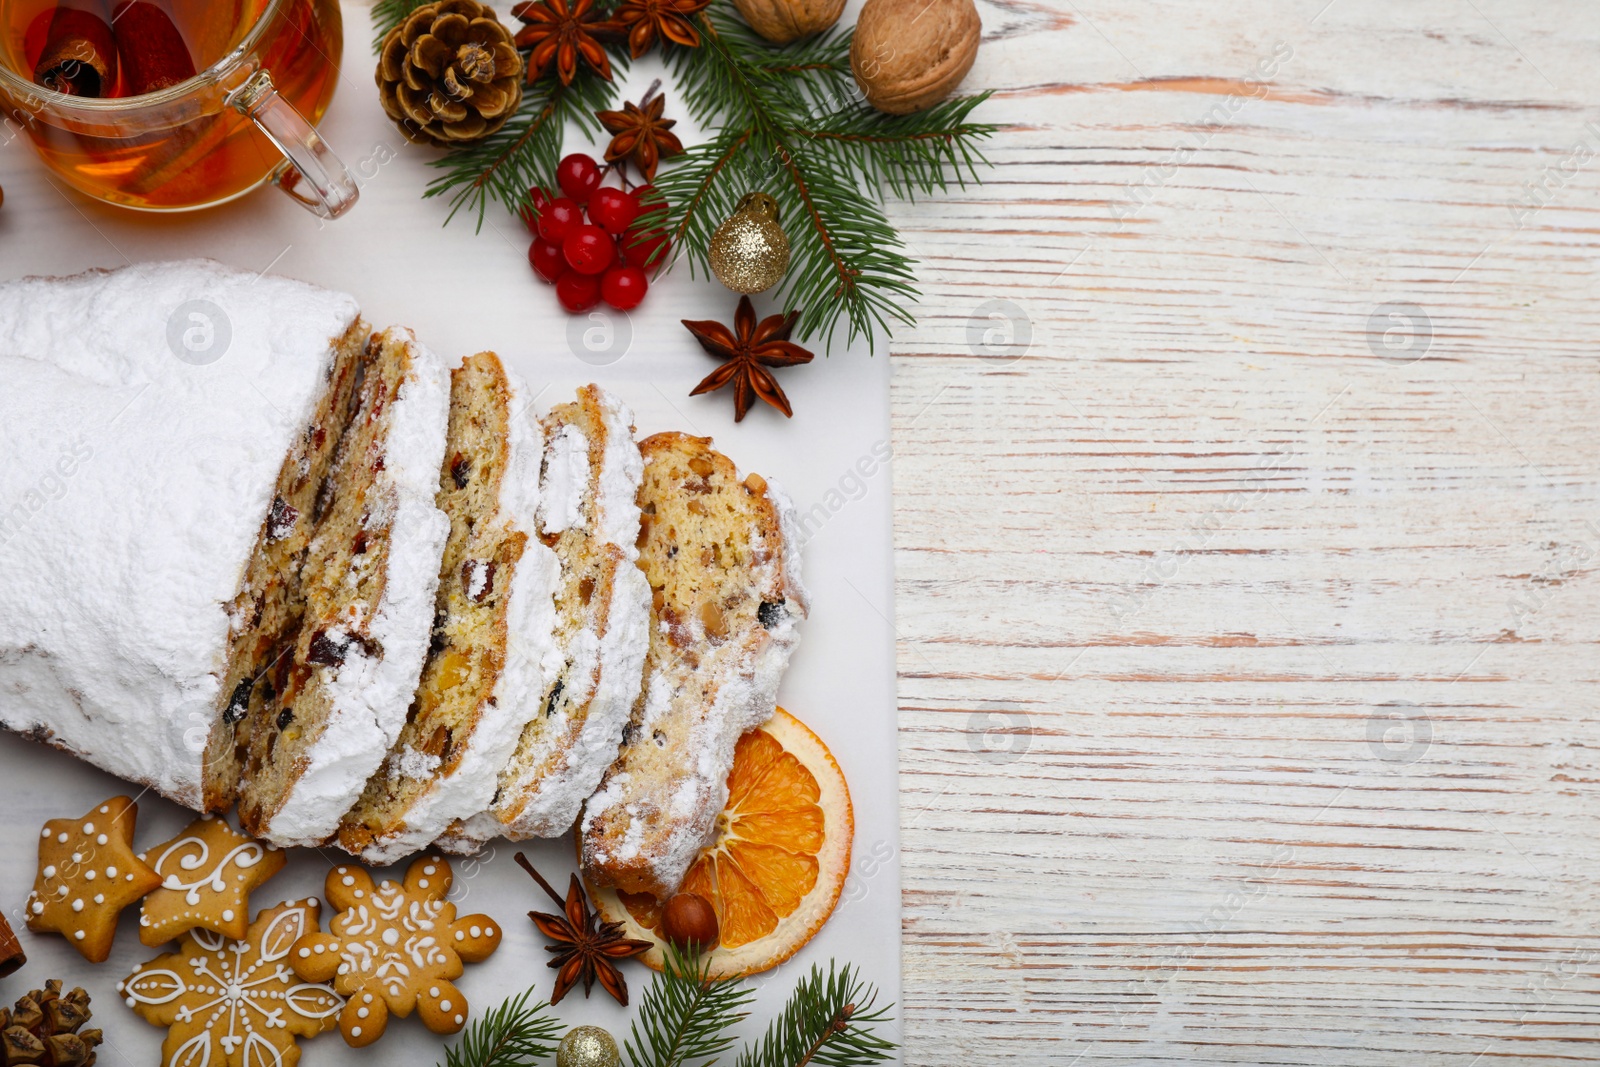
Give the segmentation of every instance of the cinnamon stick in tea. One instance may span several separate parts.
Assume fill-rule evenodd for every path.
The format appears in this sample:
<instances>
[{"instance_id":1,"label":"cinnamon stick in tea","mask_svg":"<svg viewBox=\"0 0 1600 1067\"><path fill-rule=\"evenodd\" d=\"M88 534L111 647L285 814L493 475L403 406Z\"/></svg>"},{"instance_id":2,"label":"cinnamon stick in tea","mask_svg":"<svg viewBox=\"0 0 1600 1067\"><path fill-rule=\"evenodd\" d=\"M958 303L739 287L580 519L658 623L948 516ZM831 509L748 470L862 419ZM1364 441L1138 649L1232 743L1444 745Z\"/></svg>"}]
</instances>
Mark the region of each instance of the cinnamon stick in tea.
<instances>
[{"instance_id":1,"label":"cinnamon stick in tea","mask_svg":"<svg viewBox=\"0 0 1600 1067\"><path fill-rule=\"evenodd\" d=\"M122 67L126 95L139 95L170 87L195 76L196 70L192 56L176 24L162 7L147 0L117 3L113 15L114 33Z\"/></svg>"},{"instance_id":2,"label":"cinnamon stick in tea","mask_svg":"<svg viewBox=\"0 0 1600 1067\"><path fill-rule=\"evenodd\" d=\"M54 10L41 54L34 70L34 81L41 86L65 94L86 97L112 96L117 76L117 49L110 25L95 12L63 5Z\"/></svg>"},{"instance_id":3,"label":"cinnamon stick in tea","mask_svg":"<svg viewBox=\"0 0 1600 1067\"><path fill-rule=\"evenodd\" d=\"M21 945L5 918L0 913L0 977L5 977L18 969L27 961Z\"/></svg>"}]
</instances>

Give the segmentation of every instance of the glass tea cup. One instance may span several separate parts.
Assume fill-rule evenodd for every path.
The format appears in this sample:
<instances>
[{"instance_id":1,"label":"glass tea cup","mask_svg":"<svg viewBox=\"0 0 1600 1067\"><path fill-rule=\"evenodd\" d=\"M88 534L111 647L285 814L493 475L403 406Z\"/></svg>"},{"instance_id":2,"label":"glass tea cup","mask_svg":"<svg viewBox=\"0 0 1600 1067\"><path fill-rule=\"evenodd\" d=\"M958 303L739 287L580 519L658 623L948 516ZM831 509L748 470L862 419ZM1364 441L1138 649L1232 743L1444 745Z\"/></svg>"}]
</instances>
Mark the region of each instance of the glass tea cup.
<instances>
[{"instance_id":1,"label":"glass tea cup","mask_svg":"<svg viewBox=\"0 0 1600 1067\"><path fill-rule=\"evenodd\" d=\"M5 117L31 139L44 163L67 183L88 196L125 207L153 211L193 210L234 200L269 180L307 209L324 218L337 218L358 199L357 185L314 126L326 110L338 78L343 29L337 0L170 0L191 34L221 41L221 57L185 81L144 95L100 98L69 95L35 84L17 27L29 19L6 17L0 46L0 99ZM9 6L48 10L54 0L0 0L0 12Z\"/></svg>"}]
</instances>

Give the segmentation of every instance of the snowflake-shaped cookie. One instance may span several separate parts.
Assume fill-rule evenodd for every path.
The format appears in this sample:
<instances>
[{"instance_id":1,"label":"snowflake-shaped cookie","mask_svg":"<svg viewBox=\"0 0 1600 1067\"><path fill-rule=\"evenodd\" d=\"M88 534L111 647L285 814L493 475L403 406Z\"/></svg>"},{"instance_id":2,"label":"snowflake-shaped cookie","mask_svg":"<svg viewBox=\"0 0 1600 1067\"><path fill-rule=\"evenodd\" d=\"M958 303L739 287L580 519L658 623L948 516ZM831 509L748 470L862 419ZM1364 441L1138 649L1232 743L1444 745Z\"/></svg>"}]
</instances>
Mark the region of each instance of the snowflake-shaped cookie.
<instances>
[{"instance_id":1,"label":"snowflake-shaped cookie","mask_svg":"<svg viewBox=\"0 0 1600 1067\"><path fill-rule=\"evenodd\" d=\"M457 918L455 905L445 899L453 878L450 866L442 857L425 855L412 862L402 885L389 880L375 887L369 872L358 866L339 866L330 871L326 883L327 900L342 911L330 921L330 934L311 933L295 944L290 963L304 980L331 981L334 989L348 998L338 1024L349 1046L363 1047L383 1036L390 1013L403 1017L415 1010L433 1033L452 1034L463 1028L468 1012L467 1001L451 980L463 974L463 962L482 962L497 948L502 934L490 917L478 914Z\"/></svg>"},{"instance_id":2,"label":"snowflake-shaped cookie","mask_svg":"<svg viewBox=\"0 0 1600 1067\"><path fill-rule=\"evenodd\" d=\"M281 904L260 912L242 940L232 940L209 930L195 929L181 937L177 953L161 955L141 966L116 986L130 1008L154 1025L170 1027L162 1049L162 1067L294 1067L300 1057L296 1038L313 1036L331 1028L344 1001L329 985L303 982L286 963L296 942L308 932L317 930L320 906L315 898Z\"/></svg>"}]
</instances>

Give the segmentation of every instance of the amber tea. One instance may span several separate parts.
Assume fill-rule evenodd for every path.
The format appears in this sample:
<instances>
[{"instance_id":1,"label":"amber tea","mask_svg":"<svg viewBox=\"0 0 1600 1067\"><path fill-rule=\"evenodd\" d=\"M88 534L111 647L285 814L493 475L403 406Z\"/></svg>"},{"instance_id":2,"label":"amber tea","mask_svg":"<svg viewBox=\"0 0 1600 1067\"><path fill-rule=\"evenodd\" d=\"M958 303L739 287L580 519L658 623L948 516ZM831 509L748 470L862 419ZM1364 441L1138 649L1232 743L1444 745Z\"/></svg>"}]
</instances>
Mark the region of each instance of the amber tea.
<instances>
[{"instance_id":1,"label":"amber tea","mask_svg":"<svg viewBox=\"0 0 1600 1067\"><path fill-rule=\"evenodd\" d=\"M7 117L31 137L45 163L75 188L92 197L133 208L174 211L229 201L272 176L314 210L336 215L343 207L313 204L320 183L344 174L311 127L325 111L337 79L342 33L336 0L0 0L0 93ZM288 159L311 164L296 171Z\"/></svg>"}]
</instances>

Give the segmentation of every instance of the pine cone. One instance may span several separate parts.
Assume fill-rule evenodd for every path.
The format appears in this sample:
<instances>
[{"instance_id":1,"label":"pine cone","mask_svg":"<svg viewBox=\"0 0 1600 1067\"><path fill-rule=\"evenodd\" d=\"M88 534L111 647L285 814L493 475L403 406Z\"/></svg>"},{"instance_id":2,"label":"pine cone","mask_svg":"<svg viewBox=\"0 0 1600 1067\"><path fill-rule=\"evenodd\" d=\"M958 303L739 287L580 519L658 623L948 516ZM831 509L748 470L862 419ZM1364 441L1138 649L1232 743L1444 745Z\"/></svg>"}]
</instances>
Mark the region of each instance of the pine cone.
<instances>
[{"instance_id":1,"label":"pine cone","mask_svg":"<svg viewBox=\"0 0 1600 1067\"><path fill-rule=\"evenodd\" d=\"M521 101L523 62L509 31L500 23L492 9L473 0L442 0L422 6L387 34L381 46L376 78L384 110L409 140L446 147L480 140L502 127Z\"/></svg>"},{"instance_id":2,"label":"pine cone","mask_svg":"<svg viewBox=\"0 0 1600 1067\"><path fill-rule=\"evenodd\" d=\"M95 1047L102 1042L100 1029L81 1029L91 1016L88 994L79 987L62 996L60 979L50 979L43 990L33 990L18 1000L14 1010L0 1009L0 1067L34 1067L93 1067L96 1061Z\"/></svg>"}]
</instances>

